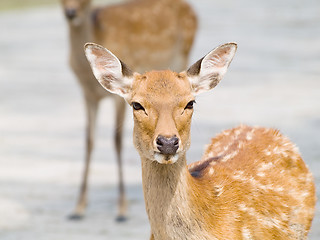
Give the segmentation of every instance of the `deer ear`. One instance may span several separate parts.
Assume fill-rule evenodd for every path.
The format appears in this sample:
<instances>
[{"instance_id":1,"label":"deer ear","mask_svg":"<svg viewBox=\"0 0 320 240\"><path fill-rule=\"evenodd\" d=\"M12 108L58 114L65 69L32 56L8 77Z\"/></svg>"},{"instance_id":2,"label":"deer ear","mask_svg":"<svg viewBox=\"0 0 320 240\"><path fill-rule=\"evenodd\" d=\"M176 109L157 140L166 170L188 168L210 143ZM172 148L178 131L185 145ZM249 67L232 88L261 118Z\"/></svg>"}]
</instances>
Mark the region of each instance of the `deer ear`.
<instances>
[{"instance_id":1,"label":"deer ear","mask_svg":"<svg viewBox=\"0 0 320 240\"><path fill-rule=\"evenodd\" d=\"M207 91L215 87L220 81L223 77L227 70L229 65L234 57L237 47L237 43L226 43L216 48L210 52L204 57L191 66L187 71L187 74L193 90L194 95Z\"/></svg>"},{"instance_id":2,"label":"deer ear","mask_svg":"<svg viewBox=\"0 0 320 240\"><path fill-rule=\"evenodd\" d=\"M93 43L87 43L85 46L85 54L89 62L92 69L94 75L101 85L107 90L112 93L117 94L126 99L128 99L131 92L133 79L133 72L112 53L108 50L101 46Z\"/></svg>"}]
</instances>

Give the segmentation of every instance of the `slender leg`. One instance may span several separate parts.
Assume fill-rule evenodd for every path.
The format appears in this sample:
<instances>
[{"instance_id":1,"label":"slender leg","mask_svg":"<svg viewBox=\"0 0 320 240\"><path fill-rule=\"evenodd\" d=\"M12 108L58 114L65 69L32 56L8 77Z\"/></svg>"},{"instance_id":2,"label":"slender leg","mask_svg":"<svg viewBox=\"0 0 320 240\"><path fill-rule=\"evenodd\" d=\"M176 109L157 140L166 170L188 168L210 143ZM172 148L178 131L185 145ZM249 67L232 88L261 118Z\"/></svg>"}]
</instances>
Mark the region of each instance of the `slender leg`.
<instances>
[{"instance_id":1,"label":"slender leg","mask_svg":"<svg viewBox=\"0 0 320 240\"><path fill-rule=\"evenodd\" d=\"M99 102L96 100L91 100L87 98L85 98L86 108L87 119L86 134L86 147L85 164L80 191L77 204L73 214L71 214L69 218L72 219L79 219L83 218L84 212L87 205L88 178L92 151L94 146L95 129L97 113Z\"/></svg>"},{"instance_id":2,"label":"slender leg","mask_svg":"<svg viewBox=\"0 0 320 240\"><path fill-rule=\"evenodd\" d=\"M125 193L124 181L123 177L122 158L121 149L122 151L122 136L124 120L125 112L126 105L124 100L122 98L116 97L115 100L116 112L115 133L115 144L117 157L118 171L118 175L119 179L118 184L119 191L118 208L118 215L116 219L118 221L124 221L126 220L127 210L127 203Z\"/></svg>"}]
</instances>

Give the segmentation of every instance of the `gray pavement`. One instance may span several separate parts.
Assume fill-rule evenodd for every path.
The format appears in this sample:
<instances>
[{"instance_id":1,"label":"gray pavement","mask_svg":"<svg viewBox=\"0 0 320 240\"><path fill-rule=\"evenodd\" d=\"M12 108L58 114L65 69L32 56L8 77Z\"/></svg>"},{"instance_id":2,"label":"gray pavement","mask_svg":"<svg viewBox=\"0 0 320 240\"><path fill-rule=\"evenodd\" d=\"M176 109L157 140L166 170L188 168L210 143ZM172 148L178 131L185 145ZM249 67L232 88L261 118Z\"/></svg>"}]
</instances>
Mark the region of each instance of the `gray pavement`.
<instances>
[{"instance_id":1,"label":"gray pavement","mask_svg":"<svg viewBox=\"0 0 320 240\"><path fill-rule=\"evenodd\" d=\"M0 240L38 239L42 240L121 239L148 239L149 229L142 195L139 158L132 145L132 117L129 110L126 122L124 160L125 164L125 177L129 202L129 221L119 224L114 221L117 191L115 157L111 139L113 132L113 119L112 102L105 100L100 111L96 147L90 180L89 205L85 220L72 223L65 218L71 212L75 202L83 164L84 146L84 111L79 87L67 64L67 29L59 6L50 8L41 8L0 13L0 222ZM315 177L319 197L320 174L320 1L276 0L266 1L240 0L190 0L200 18L200 27L191 57L192 63L221 43L235 41L240 47L227 75L215 90L198 97L192 129L192 144L188 155L190 163L200 159L205 144L218 132L241 123L279 128L296 143ZM309 239L320 239L320 214L318 209Z\"/></svg>"}]
</instances>

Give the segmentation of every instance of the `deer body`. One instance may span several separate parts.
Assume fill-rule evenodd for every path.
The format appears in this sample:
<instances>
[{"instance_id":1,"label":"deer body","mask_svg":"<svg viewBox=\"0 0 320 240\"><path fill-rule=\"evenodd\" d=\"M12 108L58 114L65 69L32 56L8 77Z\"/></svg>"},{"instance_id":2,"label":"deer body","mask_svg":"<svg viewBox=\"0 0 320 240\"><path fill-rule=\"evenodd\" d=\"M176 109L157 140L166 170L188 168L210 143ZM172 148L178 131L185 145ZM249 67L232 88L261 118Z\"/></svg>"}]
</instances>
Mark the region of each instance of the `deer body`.
<instances>
[{"instance_id":1,"label":"deer body","mask_svg":"<svg viewBox=\"0 0 320 240\"><path fill-rule=\"evenodd\" d=\"M136 0L100 9L97 10L96 23L94 28L94 32L98 42L103 44L103 46L110 47L111 51L115 52L120 59L126 59L126 64L135 71L144 72L152 69L159 70L168 68L177 71L181 71L186 67L189 53L193 42L197 24L196 16L188 4L182 0Z\"/></svg>"},{"instance_id":2,"label":"deer body","mask_svg":"<svg viewBox=\"0 0 320 240\"><path fill-rule=\"evenodd\" d=\"M219 46L193 65L186 71L178 73L170 71L153 71L142 74L123 75L126 67L109 51L95 44L86 44L86 54L95 76L104 88L123 97L133 108L134 122L134 143L141 157L143 185L146 209L151 227L151 239L161 240L168 239L288 239L306 239L314 215L315 197L315 189L312 176L293 144L276 130L258 127L240 126L217 135L208 146L201 161L187 165L186 152L190 145L190 131L194 100L197 94L214 88L223 77L236 51L236 44L230 43Z\"/></svg>"},{"instance_id":3,"label":"deer body","mask_svg":"<svg viewBox=\"0 0 320 240\"><path fill-rule=\"evenodd\" d=\"M70 65L78 79L85 99L87 118L86 163L77 206L71 218L78 218L82 217L87 201L87 181L92 150L94 145L94 133L97 113L100 101L106 97L112 97L115 102L116 111L115 130L115 142L119 172L119 203L118 219L122 220L126 214L126 206L121 158L122 138L122 129L125 111L125 100L104 90L94 77L83 52L83 47L86 42L94 41L107 47L113 51L121 58L126 59L131 68L136 71L143 71L154 69L170 68L179 71L186 67L197 25L196 17L189 5L182 0L134 0L120 4L92 9L90 0L61 0L69 25L70 47Z\"/></svg>"},{"instance_id":4,"label":"deer body","mask_svg":"<svg viewBox=\"0 0 320 240\"><path fill-rule=\"evenodd\" d=\"M293 144L276 130L244 126L240 126L234 129L225 131L216 137L208 147L202 161L187 166L186 160L167 166L163 166L153 161L142 159L143 178L146 207L152 231L156 239L306 239L306 232L310 229L314 208L314 188L312 176L306 167ZM290 170L283 168L290 166ZM261 152L266 155L261 157Z\"/></svg>"}]
</instances>

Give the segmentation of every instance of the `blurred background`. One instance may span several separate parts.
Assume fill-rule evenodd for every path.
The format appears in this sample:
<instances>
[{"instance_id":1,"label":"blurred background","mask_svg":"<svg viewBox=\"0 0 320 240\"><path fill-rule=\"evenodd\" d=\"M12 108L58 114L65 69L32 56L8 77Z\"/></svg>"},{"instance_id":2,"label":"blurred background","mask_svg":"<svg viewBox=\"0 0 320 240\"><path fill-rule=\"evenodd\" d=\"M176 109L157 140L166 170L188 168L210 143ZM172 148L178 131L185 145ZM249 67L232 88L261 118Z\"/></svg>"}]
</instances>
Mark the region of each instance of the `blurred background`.
<instances>
[{"instance_id":1,"label":"blurred background","mask_svg":"<svg viewBox=\"0 0 320 240\"><path fill-rule=\"evenodd\" d=\"M98 122L97 142L93 157L89 191L89 205L84 220L75 222L67 219L75 204L83 167L85 115L80 88L68 65L68 35L66 22L58 0L0 0L0 215L0 240L20 239L70 240L93 239L149 239L149 226L145 212L141 183L140 160L132 145L132 113L128 111L125 125L124 158L125 179L129 204L129 220L120 224L115 222L117 193L117 171L112 139L113 133L113 103L106 99L101 106ZM319 0L273 0L265 1L243 0L188 0L198 14L199 28L190 59L190 65L219 44L234 41L238 43L238 51L225 78L214 91L198 96L192 129L192 142L188 156L189 162L200 160L205 145L213 136L222 130L243 123L277 128L297 144L304 159L315 176L319 197L320 171L320 4ZM309 238L314 240L320 238L320 215L318 207ZM110 3L119 1L102 0L94 3Z\"/></svg>"}]
</instances>

